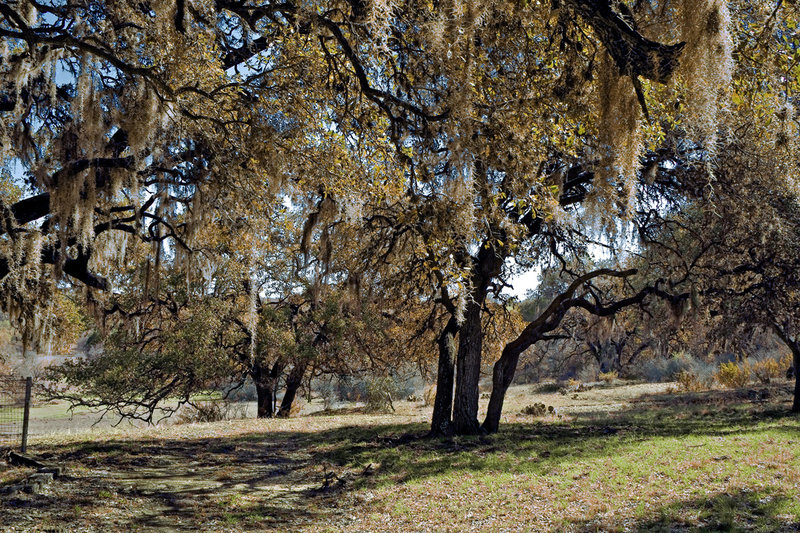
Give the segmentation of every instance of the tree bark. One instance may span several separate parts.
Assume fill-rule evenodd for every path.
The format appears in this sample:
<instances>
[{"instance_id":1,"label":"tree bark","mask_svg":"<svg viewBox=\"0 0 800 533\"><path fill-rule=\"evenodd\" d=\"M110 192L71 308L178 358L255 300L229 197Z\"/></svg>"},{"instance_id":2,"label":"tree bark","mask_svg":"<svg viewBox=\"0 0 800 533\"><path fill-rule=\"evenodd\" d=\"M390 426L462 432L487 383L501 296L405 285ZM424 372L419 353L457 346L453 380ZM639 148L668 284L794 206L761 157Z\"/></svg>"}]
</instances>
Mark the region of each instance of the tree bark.
<instances>
[{"instance_id":1,"label":"tree bark","mask_svg":"<svg viewBox=\"0 0 800 533\"><path fill-rule=\"evenodd\" d=\"M454 364L456 353L455 336L458 332L459 328L456 318L451 316L437 341L439 353L436 394L434 404L431 427L431 435L449 435L452 431L452 420L454 373Z\"/></svg>"},{"instance_id":2,"label":"tree bark","mask_svg":"<svg viewBox=\"0 0 800 533\"><path fill-rule=\"evenodd\" d=\"M453 421L453 431L458 434L476 434L480 432L480 428L477 417L478 410L479 386L483 332L481 321L481 315L483 300L479 301L471 300L467 305L464 322L459 333L459 340L458 355L456 365L456 382Z\"/></svg>"},{"instance_id":3,"label":"tree bark","mask_svg":"<svg viewBox=\"0 0 800 533\"><path fill-rule=\"evenodd\" d=\"M656 287L645 287L636 294L602 306L596 302L592 303L582 298L573 298L575 291L586 282L601 276L609 276L624 278L636 273L635 269L620 271L609 269L599 269L587 273L575 279L566 290L554 298L550 305L535 319L528 324L514 341L506 345L493 371L493 388L487 412L487 416L481 429L492 434L498 430L505 394L513 379L520 354L551 331L558 327L568 310L574 307L582 308L597 316L610 316L626 307L641 303L649 295L658 291Z\"/></svg>"},{"instance_id":4,"label":"tree bark","mask_svg":"<svg viewBox=\"0 0 800 533\"><path fill-rule=\"evenodd\" d=\"M272 379L270 379L268 368L257 362L253 362L251 369L251 374L256 388L257 398L257 418L271 418L274 413L273 401L274 393L274 384Z\"/></svg>"},{"instance_id":5,"label":"tree bark","mask_svg":"<svg viewBox=\"0 0 800 533\"><path fill-rule=\"evenodd\" d=\"M481 365L483 333L482 312L487 296L491 280L500 273L505 258L504 251L495 247L489 240L481 245L478 255L473 260L472 269L470 298L467 303L463 323L459 331L459 340L456 364L456 378L453 421L453 429L455 433L464 435L481 433L481 429L478 420L479 385ZM507 239L503 230L496 233L500 240Z\"/></svg>"},{"instance_id":6,"label":"tree bark","mask_svg":"<svg viewBox=\"0 0 800 533\"><path fill-rule=\"evenodd\" d=\"M647 39L631 25L631 21L614 10L611 0L566 0L565 4L581 16L592 28L616 63L622 74L634 77L640 76L658 83L666 83L678 66L679 59L685 44L684 42L667 45Z\"/></svg>"},{"instance_id":7,"label":"tree bark","mask_svg":"<svg viewBox=\"0 0 800 533\"><path fill-rule=\"evenodd\" d=\"M794 341L792 348L794 376L795 380L794 395L792 408L792 412L796 413L800 413L800 343Z\"/></svg>"},{"instance_id":8,"label":"tree bark","mask_svg":"<svg viewBox=\"0 0 800 533\"><path fill-rule=\"evenodd\" d=\"M289 417L292 405L302 382L308 363L304 361L296 363L286 379L286 390L277 414L278 417L285 418Z\"/></svg>"},{"instance_id":9,"label":"tree bark","mask_svg":"<svg viewBox=\"0 0 800 533\"><path fill-rule=\"evenodd\" d=\"M800 413L800 340L792 338L788 337L784 338L783 339L792 352L793 360L792 368L793 370L793 376L795 381L793 402L791 412L796 413Z\"/></svg>"},{"instance_id":10,"label":"tree bark","mask_svg":"<svg viewBox=\"0 0 800 533\"><path fill-rule=\"evenodd\" d=\"M788 328L784 329L777 322L773 322L773 329L781 340L790 348L793 358L793 369L795 382L793 402L791 412L796 413L800 413L800 339L790 334Z\"/></svg>"},{"instance_id":11,"label":"tree bark","mask_svg":"<svg viewBox=\"0 0 800 533\"><path fill-rule=\"evenodd\" d=\"M269 365L253 362L250 373L256 387L257 399L257 418L269 418L273 417L276 411L276 396L278 380L285 367L285 362L282 358L278 358L270 369Z\"/></svg>"},{"instance_id":12,"label":"tree bark","mask_svg":"<svg viewBox=\"0 0 800 533\"><path fill-rule=\"evenodd\" d=\"M536 342L539 337L534 337L527 345L524 343L511 343L505 346L500 358L495 364L493 368L493 381L492 390L485 420L482 426L483 430L489 433L495 433L498 431L502 410L506 393L513 379L520 355L529 346Z\"/></svg>"},{"instance_id":13,"label":"tree bark","mask_svg":"<svg viewBox=\"0 0 800 533\"><path fill-rule=\"evenodd\" d=\"M272 418L274 410L273 409L273 404L274 392L271 381L265 384L257 382L255 383L257 395L257 418Z\"/></svg>"}]
</instances>

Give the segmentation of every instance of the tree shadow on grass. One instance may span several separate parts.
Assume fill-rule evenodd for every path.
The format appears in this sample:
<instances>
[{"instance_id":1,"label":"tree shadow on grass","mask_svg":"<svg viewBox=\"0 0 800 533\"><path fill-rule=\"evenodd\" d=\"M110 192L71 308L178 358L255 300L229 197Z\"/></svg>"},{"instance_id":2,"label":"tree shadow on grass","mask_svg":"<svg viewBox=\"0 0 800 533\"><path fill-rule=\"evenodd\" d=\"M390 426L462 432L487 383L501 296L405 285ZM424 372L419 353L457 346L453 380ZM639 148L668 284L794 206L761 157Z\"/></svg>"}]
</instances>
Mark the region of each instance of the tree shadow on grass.
<instances>
[{"instance_id":1,"label":"tree shadow on grass","mask_svg":"<svg viewBox=\"0 0 800 533\"><path fill-rule=\"evenodd\" d=\"M555 419L502 425L499 433L494 435L450 438L424 438L424 429L409 433L410 427L393 428L385 426L375 428L347 427L329 431L318 438L337 444L320 449L314 455L314 461L331 464L343 468L365 468L371 464L379 465L376 469L381 476L362 482L366 484L401 483L461 471L479 472L496 471L504 472L525 471L544 475L565 463L618 456L628 449L655 438L671 438L743 436L768 429L773 435L786 434L791 437L800 436L800 425L797 417L778 405L743 401L735 395L722 393L714 396L691 395L700 400L687 403L673 396L657 402L640 403L635 407L615 412L585 412L568 421Z\"/></svg>"},{"instance_id":2,"label":"tree shadow on grass","mask_svg":"<svg viewBox=\"0 0 800 533\"><path fill-rule=\"evenodd\" d=\"M797 503L784 494L768 490L764 491L741 490L733 493L720 493L673 502L666 505L641 512L644 516L632 523L628 522L622 524L608 523L601 520L591 520L575 524L577 530L585 532L614 529L622 529L644 533L657 532L756 532L770 533L800 531L800 522L797 513Z\"/></svg>"},{"instance_id":3,"label":"tree shadow on grass","mask_svg":"<svg viewBox=\"0 0 800 533\"><path fill-rule=\"evenodd\" d=\"M314 432L287 431L207 438L119 440L50 446L41 456L69 468L69 477L56 482L48 493L5 502L4 526L25 526L30 516L57 517L64 526L83 527L108 518L107 528L176 531L233 529L242 531L271 529L288 530L304 525L327 522L339 512L340 496L354 489L394 484L463 472L524 472L546 475L569 464L601 457L615 457L645 441L660 437L693 437L739 435L764 431L800 434L795 417L788 417L785 409L776 403L756 404L731 395L646 398L631 409L610 413L581 413L572 420L534 420L502 426L498 435L443 439L425 438L426 425L418 424L342 427ZM642 524L643 530L661 530L657 521ZM723 510L723 498L710 508Z\"/></svg>"}]
</instances>

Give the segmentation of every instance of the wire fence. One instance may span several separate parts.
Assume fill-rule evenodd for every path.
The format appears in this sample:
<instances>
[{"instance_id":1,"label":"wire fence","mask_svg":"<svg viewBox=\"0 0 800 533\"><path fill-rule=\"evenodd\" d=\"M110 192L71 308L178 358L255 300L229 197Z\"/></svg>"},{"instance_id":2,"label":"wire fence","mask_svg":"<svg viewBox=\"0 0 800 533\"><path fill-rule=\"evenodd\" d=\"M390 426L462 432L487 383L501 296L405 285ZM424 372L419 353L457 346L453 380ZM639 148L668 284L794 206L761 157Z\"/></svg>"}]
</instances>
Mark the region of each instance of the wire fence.
<instances>
[{"instance_id":1,"label":"wire fence","mask_svg":"<svg viewBox=\"0 0 800 533\"><path fill-rule=\"evenodd\" d=\"M26 452L28 422L31 396L31 378L0 377L0 447L19 448L22 452Z\"/></svg>"}]
</instances>

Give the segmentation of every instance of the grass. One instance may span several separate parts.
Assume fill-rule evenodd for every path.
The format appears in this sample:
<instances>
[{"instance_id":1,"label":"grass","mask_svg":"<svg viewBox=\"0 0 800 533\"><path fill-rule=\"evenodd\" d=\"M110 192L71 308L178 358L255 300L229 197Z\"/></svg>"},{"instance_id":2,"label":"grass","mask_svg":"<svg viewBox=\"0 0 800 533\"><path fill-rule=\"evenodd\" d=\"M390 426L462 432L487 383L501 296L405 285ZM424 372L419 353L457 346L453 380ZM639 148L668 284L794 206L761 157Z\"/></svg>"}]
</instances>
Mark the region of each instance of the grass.
<instances>
[{"instance_id":1,"label":"grass","mask_svg":"<svg viewBox=\"0 0 800 533\"><path fill-rule=\"evenodd\" d=\"M54 521L61 516L64 527L94 531L130 530L153 531L468 531L796 531L800 526L800 426L796 417L788 416L787 385L774 385L768 402L754 403L735 390L667 396L659 388L629 385L582 392L577 397L533 392L530 387L513 388L504 425L498 435L444 439L424 439L429 408L397 401L397 415L365 415L351 409L337 414L281 420L250 420L52 437L33 443L36 454L69 467L68 477L50 486L45 494L4 500L5 520L19 531L33 526L31 520ZM557 406L560 416L533 417L519 414L524 406L537 402Z\"/></svg>"}]
</instances>

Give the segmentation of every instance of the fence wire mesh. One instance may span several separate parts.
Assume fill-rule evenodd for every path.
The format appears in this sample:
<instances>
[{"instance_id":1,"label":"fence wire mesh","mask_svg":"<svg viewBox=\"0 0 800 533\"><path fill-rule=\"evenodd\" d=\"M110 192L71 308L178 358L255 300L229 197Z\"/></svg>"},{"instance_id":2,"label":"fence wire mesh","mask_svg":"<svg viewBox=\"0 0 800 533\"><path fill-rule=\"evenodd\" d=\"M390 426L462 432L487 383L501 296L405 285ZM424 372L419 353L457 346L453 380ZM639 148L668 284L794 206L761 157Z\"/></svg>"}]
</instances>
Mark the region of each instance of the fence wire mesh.
<instances>
[{"instance_id":1,"label":"fence wire mesh","mask_svg":"<svg viewBox=\"0 0 800 533\"><path fill-rule=\"evenodd\" d=\"M5 377L0 377L0 447L18 447L22 441L23 435L23 428L26 394L26 382L25 378Z\"/></svg>"}]
</instances>

